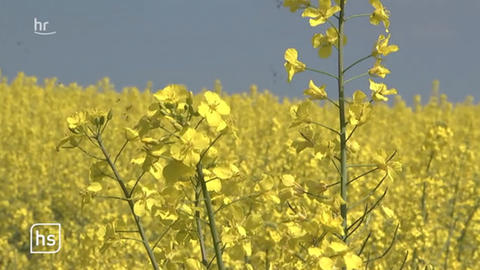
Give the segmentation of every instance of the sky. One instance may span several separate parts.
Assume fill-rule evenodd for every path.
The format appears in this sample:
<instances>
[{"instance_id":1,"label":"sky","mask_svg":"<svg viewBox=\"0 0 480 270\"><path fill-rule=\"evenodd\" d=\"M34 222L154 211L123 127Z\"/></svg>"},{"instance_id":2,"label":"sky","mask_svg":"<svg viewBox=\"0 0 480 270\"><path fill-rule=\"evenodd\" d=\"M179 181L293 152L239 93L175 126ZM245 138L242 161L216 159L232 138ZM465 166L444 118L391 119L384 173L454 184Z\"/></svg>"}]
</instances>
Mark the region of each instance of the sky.
<instances>
[{"instance_id":1,"label":"sky","mask_svg":"<svg viewBox=\"0 0 480 270\"><path fill-rule=\"evenodd\" d=\"M250 85L256 84L259 90L267 89L279 97L301 97L311 78L318 85L326 84L329 96L334 97L336 93L334 80L323 75L307 71L296 75L292 83L287 83L283 62L286 48L297 48L300 59L309 67L329 72L336 71L336 58L320 59L311 44L312 34L324 32L327 26L310 27L307 18L301 18L301 12L291 13L284 7L278 8L278 0L205 0L201 1L175 0L151 0L131 1L123 0L43 1L23 0L3 0L0 4L0 67L2 75L12 79L21 71L41 79L55 77L64 84L75 82L85 86L95 83L104 77L109 77L118 91L127 86L136 86L142 90L152 80L154 91L173 83L185 84L192 92L199 92L204 86L212 90L215 78L220 80L226 93L248 92ZM397 89L399 94L410 104L415 94L421 94L424 101L430 96L433 79L440 80L440 91L448 95L451 102L462 102L468 94L474 96L476 104L480 98L480 88L477 80L480 76L480 36L477 31L480 24L480 1L472 0L430 0L383 0L383 4L391 11L390 43L400 46L399 51L386 57L385 66L393 72L384 79L375 79ZM372 26L367 17L351 19L345 26L348 42L345 48L345 66L369 54L379 34L386 34L383 25ZM359 13L371 13L373 9L367 0L349 0L346 6L347 16ZM367 76L347 84L346 91L350 95L357 89L370 94ZM371 58L346 73L347 78L363 73L373 66ZM57 32L52 35L39 35L34 33L34 20L48 23L43 32Z\"/></svg>"}]
</instances>

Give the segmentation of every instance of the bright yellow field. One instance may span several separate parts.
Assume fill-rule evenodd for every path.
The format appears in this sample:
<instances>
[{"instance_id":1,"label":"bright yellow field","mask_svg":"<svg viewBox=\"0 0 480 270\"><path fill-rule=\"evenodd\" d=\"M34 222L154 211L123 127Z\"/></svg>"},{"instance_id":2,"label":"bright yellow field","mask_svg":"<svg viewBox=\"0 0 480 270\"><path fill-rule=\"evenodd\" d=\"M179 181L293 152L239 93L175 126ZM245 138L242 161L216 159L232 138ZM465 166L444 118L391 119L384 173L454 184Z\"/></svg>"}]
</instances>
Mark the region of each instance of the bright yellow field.
<instances>
[{"instance_id":1,"label":"bright yellow field","mask_svg":"<svg viewBox=\"0 0 480 270\"><path fill-rule=\"evenodd\" d=\"M112 109L113 115L103 134L104 145L113 159L125 142L125 127L133 128L156 100L152 92L135 88L125 89L120 93L114 91L108 80L82 89L79 85L60 86L53 80L40 82L21 73L8 83L5 77L0 85L1 102L0 113L0 269L109 269L151 269L147 254L136 233L120 232L108 234L117 238L104 253L99 253L105 242L105 225L114 224L120 228L117 218L126 221L126 230L136 230L127 202L113 197L122 197L118 183L107 177L100 180L102 188L94 199L82 208L82 194L94 194L85 190L91 183L90 167L94 159L78 149L55 149L68 131L66 119L76 112L94 108L106 112ZM480 262L478 250L480 239L479 193L480 165L478 154L480 147L480 107L471 100L455 106L434 91L434 95L425 107L417 99L412 109L398 97L393 107L375 103L371 120L357 129L351 139L360 147L349 154L348 164L372 164L372 158L383 149L388 157L395 153L394 161L401 162L402 168L391 179L379 170L353 181L348 190L348 224L352 224L386 192L379 205L365 217L362 224L348 240L349 254L359 254L364 264L370 258L367 269L399 269L408 251L408 256L403 269L423 269L429 263L437 269L478 269ZM335 167L329 157L322 159L309 148L297 153L296 148L302 143L298 127L289 128L292 123L290 108L301 101L280 100L268 91L260 92L253 86L248 93L232 95L224 94L218 81L214 90L205 89L194 97L195 109L202 102L206 91L218 93L231 109L227 123L235 123L237 139L231 132L219 138L206 158L211 166L203 170L216 176L209 185L214 210L220 209L215 217L223 243L227 244L223 256L228 269L265 269L270 262L270 269L321 269L313 267L328 240L324 238L317 249L313 244L323 232L334 233L339 230L333 214L339 201L330 204L302 193L302 189L313 191L318 183L334 184L340 180ZM146 192L158 191L152 202L155 206L135 209L141 218L151 246L163 235L154 250L158 263L166 269L197 269L201 258L197 229L193 199L195 191L181 168L169 167L169 173L165 173L166 163L158 162L158 171L151 170L142 177L139 185ZM62 244L57 254L29 254L30 244L29 232L32 224L58 222L62 227ZM130 189L142 171L142 144L139 140L128 143L116 163L119 174ZM314 103L309 114L314 121L335 129L339 126L337 108ZM208 260L214 257L210 232L207 225L203 224ZM335 138L330 131L317 125L315 129L318 142ZM349 180L375 168L375 167L349 167ZM215 129L202 124L198 127L212 140L216 137ZM98 157L103 153L85 141L84 151ZM165 130L157 130L156 139L175 131L174 126L165 125ZM339 193L337 185L332 185L322 194L330 198ZM361 201L383 178L384 180L369 199ZM381 257L393 241L397 224L399 229L388 255ZM142 197L141 188L135 201L149 202L149 197ZM293 177L299 186L291 189L287 184ZM209 219L201 209L201 223ZM332 258L347 254L340 252ZM215 260L210 269L216 269Z\"/></svg>"}]
</instances>

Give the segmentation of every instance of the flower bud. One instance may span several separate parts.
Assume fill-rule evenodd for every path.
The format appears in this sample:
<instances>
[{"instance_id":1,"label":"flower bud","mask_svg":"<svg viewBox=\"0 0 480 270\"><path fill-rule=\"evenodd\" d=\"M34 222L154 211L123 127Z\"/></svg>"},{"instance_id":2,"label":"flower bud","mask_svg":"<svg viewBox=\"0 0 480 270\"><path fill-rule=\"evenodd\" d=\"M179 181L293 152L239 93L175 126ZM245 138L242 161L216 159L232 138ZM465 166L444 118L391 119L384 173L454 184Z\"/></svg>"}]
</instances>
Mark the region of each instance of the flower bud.
<instances>
[{"instance_id":1,"label":"flower bud","mask_svg":"<svg viewBox=\"0 0 480 270\"><path fill-rule=\"evenodd\" d=\"M295 182L293 188L292 186L294 193L294 195L297 196L301 197L302 196L306 193L305 189L300 185L299 184Z\"/></svg>"}]
</instances>

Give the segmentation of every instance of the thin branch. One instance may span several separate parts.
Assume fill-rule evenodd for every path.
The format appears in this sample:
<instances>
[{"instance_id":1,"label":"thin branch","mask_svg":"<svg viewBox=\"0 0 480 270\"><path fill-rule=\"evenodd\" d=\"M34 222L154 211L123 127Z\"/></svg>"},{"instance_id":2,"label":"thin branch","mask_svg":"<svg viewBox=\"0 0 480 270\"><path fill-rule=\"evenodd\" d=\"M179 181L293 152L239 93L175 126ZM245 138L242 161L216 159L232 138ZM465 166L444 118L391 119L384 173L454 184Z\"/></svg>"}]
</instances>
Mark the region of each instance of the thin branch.
<instances>
[{"instance_id":1,"label":"thin branch","mask_svg":"<svg viewBox=\"0 0 480 270\"><path fill-rule=\"evenodd\" d=\"M115 158L113 163L116 164L117 161L119 157L125 148L126 146L129 142L127 139L124 144L122 146Z\"/></svg>"},{"instance_id":2,"label":"thin branch","mask_svg":"<svg viewBox=\"0 0 480 270\"><path fill-rule=\"evenodd\" d=\"M119 237L121 238L119 239L130 240L143 243L145 241L143 241L139 239L127 237Z\"/></svg>"},{"instance_id":3,"label":"thin branch","mask_svg":"<svg viewBox=\"0 0 480 270\"><path fill-rule=\"evenodd\" d=\"M142 241L145 248L148 254L148 256L152 264L153 270L159 270L160 268L152 250L148 242L148 239L143 227L142 223L140 221L140 217L135 214L134 209L134 204L132 200L128 200L129 207L135 221L141 237L143 241ZM102 140L101 134L98 134L96 139L102 152L105 157L107 162L112 170L125 196L127 196L127 199L130 199L129 193L122 179L119 174L115 165L111 159L103 143L103 138Z\"/></svg>"},{"instance_id":4,"label":"thin branch","mask_svg":"<svg viewBox=\"0 0 480 270\"><path fill-rule=\"evenodd\" d=\"M93 155L89 153L80 146L77 146L77 148L85 154L93 158L98 160L105 161L105 159L104 158L100 158Z\"/></svg>"},{"instance_id":5,"label":"thin branch","mask_svg":"<svg viewBox=\"0 0 480 270\"><path fill-rule=\"evenodd\" d=\"M372 234L372 232L369 232L369 235L368 233L367 237L362 244L362 245L358 253L357 254L359 257L362 254L364 249L365 249L366 245Z\"/></svg>"},{"instance_id":6,"label":"thin branch","mask_svg":"<svg viewBox=\"0 0 480 270\"><path fill-rule=\"evenodd\" d=\"M205 241L202 230L202 225L200 221L200 211L196 210L195 213L197 229L197 232L200 245L201 253L202 260L201 261L204 266L208 266L208 261L206 248ZM200 204L200 197L202 190L201 186L197 185L199 186L196 186L195 197L195 207L198 208Z\"/></svg>"},{"instance_id":7,"label":"thin branch","mask_svg":"<svg viewBox=\"0 0 480 270\"><path fill-rule=\"evenodd\" d=\"M374 194L375 191L377 190L387 177L387 173L378 184L362 199L358 201L348 208L350 209L354 208L357 205L361 203L367 199ZM388 189L387 187L384 194L382 197L385 195Z\"/></svg>"},{"instance_id":8,"label":"thin branch","mask_svg":"<svg viewBox=\"0 0 480 270\"><path fill-rule=\"evenodd\" d=\"M369 14L358 14L352 15L346 18L345 21L347 21L354 18L363 17L367 17L371 16L371 13L367 13Z\"/></svg>"},{"instance_id":9,"label":"thin branch","mask_svg":"<svg viewBox=\"0 0 480 270\"><path fill-rule=\"evenodd\" d=\"M239 198L232 201L219 207L214 213L215 214L225 208L231 205L240 201L246 200L248 199L255 198L261 195L261 193L253 193L255 194L250 194L250 195Z\"/></svg>"},{"instance_id":10,"label":"thin branch","mask_svg":"<svg viewBox=\"0 0 480 270\"><path fill-rule=\"evenodd\" d=\"M369 72L368 72L358 75L344 81L346 82L343 83L347 84L347 83L359 78L369 75Z\"/></svg>"},{"instance_id":11,"label":"thin branch","mask_svg":"<svg viewBox=\"0 0 480 270\"><path fill-rule=\"evenodd\" d=\"M340 133L332 128L331 128L320 123L314 121L310 121L310 123L323 127L329 130L338 135L340 135Z\"/></svg>"},{"instance_id":12,"label":"thin branch","mask_svg":"<svg viewBox=\"0 0 480 270\"><path fill-rule=\"evenodd\" d=\"M95 195L96 198L111 199L126 201L132 200L132 198L128 198L113 196L97 195Z\"/></svg>"},{"instance_id":13,"label":"thin branch","mask_svg":"<svg viewBox=\"0 0 480 270\"><path fill-rule=\"evenodd\" d=\"M338 80L338 77L330 73L314 69L306 67L305 70L307 70L322 74L323 74Z\"/></svg>"},{"instance_id":14,"label":"thin branch","mask_svg":"<svg viewBox=\"0 0 480 270\"><path fill-rule=\"evenodd\" d=\"M129 194L129 197L131 197L137 185L145 173L145 171L142 171L142 172L137 179Z\"/></svg>"},{"instance_id":15,"label":"thin branch","mask_svg":"<svg viewBox=\"0 0 480 270\"><path fill-rule=\"evenodd\" d=\"M356 125L353 129L352 131L348 136L346 140L348 143L348 141L352 136L355 131L358 127L358 125Z\"/></svg>"},{"instance_id":16,"label":"thin branch","mask_svg":"<svg viewBox=\"0 0 480 270\"><path fill-rule=\"evenodd\" d=\"M167 228L161 235L157 240L154 245L153 244L152 250L156 248L156 247L164 236L165 236L172 227L175 224L180 220L178 219L171 223Z\"/></svg>"},{"instance_id":17,"label":"thin branch","mask_svg":"<svg viewBox=\"0 0 480 270\"><path fill-rule=\"evenodd\" d=\"M372 54L369 55L364 57L358 60L349 66L344 70L343 69L343 73L345 73L350 69L361 62L373 56Z\"/></svg>"},{"instance_id":18,"label":"thin branch","mask_svg":"<svg viewBox=\"0 0 480 270\"><path fill-rule=\"evenodd\" d=\"M397 240L397 235L400 224L397 224L394 234L393 238L390 244L387 248L382 255L373 259L369 260L370 262L378 260L386 256L393 246L395 242L396 238Z\"/></svg>"}]
</instances>

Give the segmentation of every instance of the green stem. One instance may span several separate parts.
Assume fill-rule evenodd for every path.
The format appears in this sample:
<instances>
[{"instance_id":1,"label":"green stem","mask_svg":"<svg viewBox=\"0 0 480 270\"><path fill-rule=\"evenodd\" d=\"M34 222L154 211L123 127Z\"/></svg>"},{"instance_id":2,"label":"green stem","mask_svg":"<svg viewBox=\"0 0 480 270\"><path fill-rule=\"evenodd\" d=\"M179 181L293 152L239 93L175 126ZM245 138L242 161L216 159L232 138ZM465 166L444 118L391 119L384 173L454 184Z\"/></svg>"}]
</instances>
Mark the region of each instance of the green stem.
<instances>
[{"instance_id":1,"label":"green stem","mask_svg":"<svg viewBox=\"0 0 480 270\"><path fill-rule=\"evenodd\" d=\"M132 199L125 198L114 196L109 196L99 195L94 196L98 198L108 199L112 199L126 201L130 200Z\"/></svg>"},{"instance_id":2,"label":"green stem","mask_svg":"<svg viewBox=\"0 0 480 270\"><path fill-rule=\"evenodd\" d=\"M105 159L97 157L89 153L84 149L81 146L77 146L77 148L85 154L93 158L98 160L105 161Z\"/></svg>"},{"instance_id":3,"label":"green stem","mask_svg":"<svg viewBox=\"0 0 480 270\"><path fill-rule=\"evenodd\" d=\"M344 201L347 202L347 183L348 179L347 160L347 154L346 143L347 139L346 132L345 104L344 95L344 70L343 39L344 30L345 0L340 0L340 8L341 8L338 21L339 40L338 45L338 82L339 104L340 128L340 138L341 154L340 161L341 183L341 196ZM341 215L343 219L342 223L343 231L344 231L343 240L347 240L346 239L348 233L347 220L347 207L346 203L341 206Z\"/></svg>"},{"instance_id":4,"label":"green stem","mask_svg":"<svg viewBox=\"0 0 480 270\"><path fill-rule=\"evenodd\" d=\"M427 220L428 215L426 207L427 199L427 183L424 179L423 184L422 195L421 204L422 214L424 222L428 221ZM430 155L426 170L426 174L428 175L433 159L434 155L435 155L435 151L432 151Z\"/></svg>"},{"instance_id":5,"label":"green stem","mask_svg":"<svg viewBox=\"0 0 480 270\"><path fill-rule=\"evenodd\" d=\"M329 130L338 135L340 135L340 133L332 128L331 128L320 123L314 121L310 121L310 123L320 126Z\"/></svg>"},{"instance_id":6,"label":"green stem","mask_svg":"<svg viewBox=\"0 0 480 270\"><path fill-rule=\"evenodd\" d=\"M201 212L197 211L195 213L197 229L201 253L202 261L203 266L207 266L209 262L208 261L206 247L204 238L202 230L202 225L200 219L200 213ZM202 188L196 187L195 198L195 207L199 207L200 203L200 199L201 189Z\"/></svg>"},{"instance_id":7,"label":"green stem","mask_svg":"<svg viewBox=\"0 0 480 270\"><path fill-rule=\"evenodd\" d=\"M113 163L116 164L117 161L119 157L125 148L126 146L129 142L130 141L126 140L125 143L124 143L119 151L116 156Z\"/></svg>"},{"instance_id":8,"label":"green stem","mask_svg":"<svg viewBox=\"0 0 480 270\"><path fill-rule=\"evenodd\" d=\"M225 268L222 256L222 243L220 239L215 220L214 216L214 212L210 195L207 189L207 187L203 172L202 164L199 162L196 167L197 174L198 176L198 180L200 183L205 201L205 205L207 213L209 220L209 224L213 242L214 246L215 254L217 262L217 266L219 270L225 270Z\"/></svg>"},{"instance_id":9,"label":"green stem","mask_svg":"<svg viewBox=\"0 0 480 270\"><path fill-rule=\"evenodd\" d=\"M168 232L174 224L175 225L178 221L178 219L171 223L162 234L157 240L153 247L151 248L154 249L155 249L159 243Z\"/></svg>"},{"instance_id":10,"label":"green stem","mask_svg":"<svg viewBox=\"0 0 480 270\"><path fill-rule=\"evenodd\" d=\"M351 133L349 134L347 138L347 143L348 141L352 136L358 127L358 125L356 125L353 129Z\"/></svg>"},{"instance_id":11,"label":"green stem","mask_svg":"<svg viewBox=\"0 0 480 270\"><path fill-rule=\"evenodd\" d=\"M329 98L327 96L326 99L327 100L336 107L339 108L339 105Z\"/></svg>"},{"instance_id":12,"label":"green stem","mask_svg":"<svg viewBox=\"0 0 480 270\"><path fill-rule=\"evenodd\" d=\"M145 171L143 171L137 179L131 190L129 194L129 197L131 197L140 180L143 176L145 173Z\"/></svg>"},{"instance_id":13,"label":"green stem","mask_svg":"<svg viewBox=\"0 0 480 270\"><path fill-rule=\"evenodd\" d=\"M248 195L244 197L243 197L233 200L230 202L219 207L214 213L215 214L225 208L231 205L240 201L246 200L248 199L255 198L261 195L263 193L255 193Z\"/></svg>"},{"instance_id":14,"label":"green stem","mask_svg":"<svg viewBox=\"0 0 480 270\"><path fill-rule=\"evenodd\" d=\"M345 84L356 79L369 75L369 72L368 72L361 74L353 77L349 79L345 80L344 84Z\"/></svg>"},{"instance_id":15,"label":"green stem","mask_svg":"<svg viewBox=\"0 0 480 270\"><path fill-rule=\"evenodd\" d=\"M358 60L352 64L344 70L343 69L343 73L346 73L349 69L354 67L354 66L367 59L373 56L372 55L372 54L369 55L364 57Z\"/></svg>"},{"instance_id":16,"label":"green stem","mask_svg":"<svg viewBox=\"0 0 480 270\"><path fill-rule=\"evenodd\" d=\"M363 17L367 17L371 16L371 13L367 13L369 14L358 14L352 15L346 18L345 21L347 21L354 18Z\"/></svg>"},{"instance_id":17,"label":"green stem","mask_svg":"<svg viewBox=\"0 0 480 270\"><path fill-rule=\"evenodd\" d=\"M307 70L322 74L329 76L338 80L338 77L330 73L314 69L306 67L305 70Z\"/></svg>"},{"instance_id":18,"label":"green stem","mask_svg":"<svg viewBox=\"0 0 480 270\"><path fill-rule=\"evenodd\" d=\"M205 118L203 116L200 121L199 121L195 127L195 130L199 129L198 128Z\"/></svg>"},{"instance_id":19,"label":"green stem","mask_svg":"<svg viewBox=\"0 0 480 270\"><path fill-rule=\"evenodd\" d=\"M144 242L142 240L134 238L128 237L121 237L121 239L126 240L131 240L137 242Z\"/></svg>"},{"instance_id":20,"label":"green stem","mask_svg":"<svg viewBox=\"0 0 480 270\"><path fill-rule=\"evenodd\" d=\"M210 144L205 151L201 154L200 159L198 163L199 163L203 160L204 156L208 153L209 149L217 142L215 141L218 141L222 135L222 133L220 133L214 140L214 141L210 143Z\"/></svg>"},{"instance_id":21,"label":"green stem","mask_svg":"<svg viewBox=\"0 0 480 270\"><path fill-rule=\"evenodd\" d=\"M464 227L461 232L460 236L457 240L457 243L459 243L457 259L459 261L461 261L462 257L460 256L464 253L463 248L465 244L464 240L466 236L467 232L467 230L472 220L472 219L480 206L479 201L477 201L473 209L468 216L468 217L465 223Z\"/></svg>"},{"instance_id":22,"label":"green stem","mask_svg":"<svg viewBox=\"0 0 480 270\"><path fill-rule=\"evenodd\" d=\"M338 36L339 33L339 31L338 28L330 21L332 20L327 19L327 21L332 27L333 28L334 28ZM340 17L336 17L338 21L339 18Z\"/></svg>"},{"instance_id":23,"label":"green stem","mask_svg":"<svg viewBox=\"0 0 480 270\"><path fill-rule=\"evenodd\" d=\"M102 140L101 134L98 134L96 139L101 150L106 159L106 160L113 172L124 194L125 195L136 224L144 246L147 252L149 258L152 264L154 270L160 270L160 268L148 241L146 233L140 220L140 217L135 214L134 209L134 202L131 200L130 193L127 188L119 174L114 163L113 162L103 143L103 138Z\"/></svg>"},{"instance_id":24,"label":"green stem","mask_svg":"<svg viewBox=\"0 0 480 270\"><path fill-rule=\"evenodd\" d=\"M357 167L378 167L378 165L376 164L352 164L347 166L350 168Z\"/></svg>"}]
</instances>

